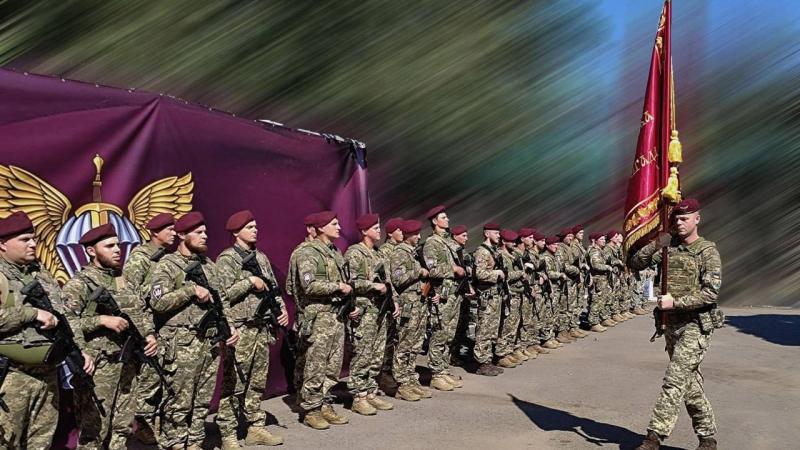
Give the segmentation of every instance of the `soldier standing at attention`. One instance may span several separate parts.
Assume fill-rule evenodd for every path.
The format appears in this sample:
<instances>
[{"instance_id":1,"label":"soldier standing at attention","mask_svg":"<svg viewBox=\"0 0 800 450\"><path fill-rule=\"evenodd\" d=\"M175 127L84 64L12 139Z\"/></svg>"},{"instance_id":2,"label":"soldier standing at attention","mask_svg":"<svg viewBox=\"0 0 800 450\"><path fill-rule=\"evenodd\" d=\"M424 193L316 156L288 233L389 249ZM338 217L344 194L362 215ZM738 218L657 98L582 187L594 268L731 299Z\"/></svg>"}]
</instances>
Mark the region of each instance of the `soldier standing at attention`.
<instances>
[{"instance_id":1,"label":"soldier standing at attention","mask_svg":"<svg viewBox=\"0 0 800 450\"><path fill-rule=\"evenodd\" d=\"M263 395L266 387L270 355L269 346L276 342L275 334L279 330L271 330L267 317L256 317L256 312L262 300L255 293L269 290L265 278L274 286L278 285L267 256L256 247L258 240L258 229L256 220L249 209L232 214L226 224L226 229L235 238L234 246L222 251L216 260L216 273L223 293L228 302L229 312L228 318L238 331L240 338L235 354L240 366L244 368L247 384L242 386L240 380L234 377L228 380L239 384L233 389L237 394L231 397L234 411L239 411L247 426L246 445L261 445L274 446L283 443L283 437L271 434L266 427L267 413L260 408ZM275 318L280 326L288 325L288 314L281 298L278 296L274 299L280 308L280 315ZM257 274L249 271L248 266L243 265L244 258L255 258L255 263L261 271Z\"/></svg>"},{"instance_id":2,"label":"soldier standing at attention","mask_svg":"<svg viewBox=\"0 0 800 450\"><path fill-rule=\"evenodd\" d=\"M562 268L568 279L562 284L561 300L559 310L559 329L558 338L560 342L565 343L574 341L581 337L577 332L577 325L574 320L574 316L573 312L576 307L577 297L577 290L580 274L579 270L575 263L576 258L571 247L571 243L574 236L570 227L562 230L559 234L561 241L558 245L558 249L555 255L556 259L560 261Z\"/></svg>"},{"instance_id":3,"label":"soldier standing at attention","mask_svg":"<svg viewBox=\"0 0 800 450\"><path fill-rule=\"evenodd\" d=\"M105 288L122 311L130 316L136 327L145 337L147 343L143 354L148 357L156 356L158 350L152 318L144 314L144 301L125 281L120 270L120 253L119 240L112 224L105 224L87 231L79 240L89 258L89 263L63 286L63 295L68 313L79 317L81 330L89 351L95 359L96 370L93 376L97 395L104 403L109 414L103 417L86 391L75 391L75 400L80 433L78 442L81 449L125 449L136 409L137 374L140 361L122 358L121 349L127 343L117 337L130 326L125 318L105 314L101 306L91 298L97 288Z\"/></svg>"},{"instance_id":4,"label":"soldier standing at attention","mask_svg":"<svg viewBox=\"0 0 800 450\"><path fill-rule=\"evenodd\" d=\"M412 220L402 222L401 227L404 241L395 247L391 260L392 274L392 285L396 288L399 295L401 313L398 325L398 341L393 363L393 376L399 385L395 397L407 401L415 401L432 396L430 391L421 387L415 370L417 354L421 351L425 335L425 327L428 314L425 301L422 297L422 280L428 276L428 271L422 267L415 255L415 248L420 241L421 222ZM436 294L430 301L438 302L440 295Z\"/></svg>"},{"instance_id":5,"label":"soldier standing at attention","mask_svg":"<svg viewBox=\"0 0 800 450\"><path fill-rule=\"evenodd\" d=\"M545 241L546 251L542 253L542 259L544 263L544 269L551 288L552 301L559 316L556 321L556 327L559 332L555 340L562 344L570 343L575 340L570 338L564 329L565 317L563 313L566 307L565 302L566 295L561 286L570 281L565 272L565 265L561 256L561 246L560 239L556 236L548 236Z\"/></svg>"},{"instance_id":6,"label":"soldier standing at attention","mask_svg":"<svg viewBox=\"0 0 800 450\"><path fill-rule=\"evenodd\" d=\"M620 313L622 312L621 306L622 290L621 284L622 282L620 275L624 266L614 249L614 243L622 234L615 230L610 230L606 235L606 244L601 251L606 260L606 264L612 267L612 271L609 275L609 279L613 286L611 290L609 300L612 326L628 319Z\"/></svg>"},{"instance_id":7,"label":"soldier standing at attention","mask_svg":"<svg viewBox=\"0 0 800 450\"><path fill-rule=\"evenodd\" d=\"M174 217L169 213L163 213L155 216L144 226L150 233L150 242L140 245L133 249L124 264L122 274L128 284L141 296L145 299L146 311L150 316L147 320L153 322L153 314L149 304L151 289L150 277L154 266L168 251L168 247L173 245L176 234L174 230ZM163 398L163 392L160 380L155 371L147 365L142 365L137 383L136 408L137 430L135 436L147 445L154 445L158 443L156 434L150 424L155 422L157 411ZM159 363L163 363L163 356L160 356ZM159 329L154 329L156 335Z\"/></svg>"},{"instance_id":8,"label":"soldier standing at attention","mask_svg":"<svg viewBox=\"0 0 800 450\"><path fill-rule=\"evenodd\" d=\"M554 293L545 292L545 285L547 278L542 254L546 252L546 236L542 233L534 230L533 239L533 246L530 247L531 259L535 267L537 279L535 286L538 286L535 297L535 313L539 317L537 329L534 332L541 344L536 350L538 353L549 353L549 350L555 349L564 345L555 340L555 332L554 334L556 316L555 307Z\"/></svg>"},{"instance_id":9,"label":"soldier standing at attention","mask_svg":"<svg viewBox=\"0 0 800 450\"><path fill-rule=\"evenodd\" d=\"M699 441L698 450L716 450L717 443L715 439L716 425L711 405L705 395L702 375L699 368L708 350L713 330L722 327L725 318L717 305L717 301L721 284L721 259L714 243L699 236L700 206L698 200L688 199L676 204L672 216L677 234L668 245L667 277L668 293L659 297L656 326L660 329L658 321L664 312L666 349L670 359L663 382L661 393L652 412L647 435L637 450L657 450L660 446L660 442L668 437L674 429L682 402L692 420L692 424ZM630 259L631 270L643 270L654 264L659 267L662 263L661 244L657 241L645 246Z\"/></svg>"},{"instance_id":10,"label":"soldier standing at attention","mask_svg":"<svg viewBox=\"0 0 800 450\"><path fill-rule=\"evenodd\" d=\"M458 246L456 253L458 260L457 264L465 270L466 275L459 280L459 287L457 291L459 309L455 335L452 342L450 352L450 365L463 366L465 362L461 355L462 348L466 347L471 313L471 301L475 296L475 292L472 284L474 275L472 264L467 264L466 257L464 254L466 245L468 241L467 227L463 225L459 225L451 228L452 237Z\"/></svg>"},{"instance_id":11,"label":"soldier standing at attention","mask_svg":"<svg viewBox=\"0 0 800 450\"><path fill-rule=\"evenodd\" d=\"M522 299L524 289L523 282L527 277L522 268L514 268L514 248L518 235L513 230L502 230L501 235L501 245L496 253L496 257L503 258L503 264L507 269L507 278L509 298L503 300L505 313L501 319L500 330L496 347L496 354L499 359L498 366L505 368L513 368L529 358L518 352L516 337L519 329Z\"/></svg>"},{"instance_id":12,"label":"soldier standing at attention","mask_svg":"<svg viewBox=\"0 0 800 450\"><path fill-rule=\"evenodd\" d=\"M338 425L348 424L349 420L337 414L332 405L333 401L331 390L338 382L343 360L345 324L336 317L344 299L353 291L344 276L344 257L332 242L340 237L340 226L335 213L330 211L315 214L312 225L315 229L316 238L297 252L296 257L298 279L294 294L301 308L301 320L297 325L301 350L305 355L302 378L303 382L300 394L302 399L301 407L305 412L304 424L314 429L328 429L331 424Z\"/></svg>"},{"instance_id":13,"label":"soldier standing at attention","mask_svg":"<svg viewBox=\"0 0 800 450\"><path fill-rule=\"evenodd\" d=\"M429 365L432 372L431 387L441 391L451 391L455 388L461 388L463 383L454 379L449 372L450 350L455 335L460 309L457 292L460 279L466 276L465 270L456 263L458 244L451 238L449 230L449 221L444 206L437 206L429 211L426 216L431 224L433 233L426 241L423 247L423 253L432 286L440 297L438 308L441 319L441 326L432 326L428 355Z\"/></svg>"},{"instance_id":14,"label":"soldier standing at attention","mask_svg":"<svg viewBox=\"0 0 800 450\"><path fill-rule=\"evenodd\" d=\"M527 282L523 287L525 291L522 295L521 314L519 336L519 349L522 354L530 359L536 359L539 353L537 347L542 350L542 353L550 353L541 347L537 341L534 332L538 327L539 320L534 313L536 284L538 279L535 274L536 268L534 258L529 250L533 245L533 235L535 230L531 228L524 228L517 231L518 237L517 244L515 250L515 256L522 264L522 268L528 277Z\"/></svg>"},{"instance_id":15,"label":"soldier standing at attention","mask_svg":"<svg viewBox=\"0 0 800 450\"><path fill-rule=\"evenodd\" d=\"M351 281L355 287L356 301L356 309L350 316L350 365L348 387L354 399L351 410L362 415L374 415L379 410L392 410L393 405L378 398L376 392L378 387L376 379L382 366L387 336L386 318L378 318L381 296L386 294L387 286L377 280L376 267L384 262L374 247L380 239L380 229L379 216L375 214L367 214L357 220L356 225L362 237L362 241L349 247L344 256L345 263L349 265ZM392 308L393 318L400 315L399 305L394 304Z\"/></svg>"},{"instance_id":16,"label":"soldier standing at attention","mask_svg":"<svg viewBox=\"0 0 800 450\"><path fill-rule=\"evenodd\" d=\"M316 239L316 230L313 226L316 213L312 213L305 217L304 221L304 225L306 229L306 235L304 239L292 252L290 256L285 287L286 293L293 297L295 305L295 331L297 328L297 324L301 322L303 306L295 293L299 291L299 276L297 272L297 256L300 250L311 244ZM297 356L295 363L293 378L293 385L295 392L295 405L299 407L302 401L300 394L302 387L305 362L305 355L303 347L299 341L296 350Z\"/></svg>"},{"instance_id":17,"label":"soldier standing at attention","mask_svg":"<svg viewBox=\"0 0 800 450\"><path fill-rule=\"evenodd\" d=\"M610 293L608 278L611 274L612 267L606 264L606 261L602 254L602 250L605 245L605 236L601 233L593 233L589 235L592 243L587 253L587 258L594 284L591 290L591 296L588 317L588 322L590 326L590 331L597 332L602 332L606 331L605 326L615 326L609 321L610 315L608 308Z\"/></svg>"},{"instance_id":18,"label":"soldier standing at attention","mask_svg":"<svg viewBox=\"0 0 800 450\"><path fill-rule=\"evenodd\" d=\"M159 444L170 449L198 450L205 437L204 424L216 384L220 357L224 358L223 386L220 397L217 421L222 437L223 450L239 449L236 433L236 419L232 404L231 378L236 376L234 369L234 349L239 339L239 332L231 325L231 337L221 346L211 345L218 329L211 327L204 331L196 326L211 306L206 304L216 301L210 291L193 280L188 280L185 270L190 264L198 263L211 288L218 292L223 309L227 302L216 275L215 264L204 254L208 251L205 219L200 212L189 212L176 221L174 227L179 239L179 245L177 251L165 256L156 265L152 272L151 305L156 314L156 320L163 324L160 334L165 346L165 371L173 373L171 382L176 395L164 402L164 418L161 425Z\"/></svg>"},{"instance_id":19,"label":"soldier standing at attention","mask_svg":"<svg viewBox=\"0 0 800 450\"><path fill-rule=\"evenodd\" d=\"M496 251L500 238L500 226L493 223L488 223L484 225L485 242L474 252L476 272L476 292L478 296L478 321L475 334L474 358L480 366L475 373L479 375L496 376L504 371L493 364L492 344L497 341L499 331L501 315L501 301L498 284L502 282L505 276L502 270L496 269Z\"/></svg>"},{"instance_id":20,"label":"soldier standing at attention","mask_svg":"<svg viewBox=\"0 0 800 450\"><path fill-rule=\"evenodd\" d=\"M397 324L396 320L386 320L387 324L387 340L384 355L384 359L379 380L380 387L384 390L393 390L397 388L397 384L392 375L392 364L394 352L397 344ZM403 242L403 235L400 227L403 222L403 218L391 218L385 223L386 241L378 248L378 252L384 261L386 274L389 279L383 281L390 282L392 270L390 265L393 252L397 245Z\"/></svg>"},{"instance_id":21,"label":"soldier standing at attention","mask_svg":"<svg viewBox=\"0 0 800 450\"><path fill-rule=\"evenodd\" d=\"M37 240L33 224L26 213L16 212L0 221L0 357L8 358L9 370L0 389L0 395L9 408L9 412L0 412L0 443L5 448L27 449L34 450L49 448L57 426L59 405L58 367L43 364L44 356L52 344L50 339L40 334L39 330L52 330L59 323L51 313L24 304L25 296L19 292L32 281L39 281L47 293L54 308L64 311L60 289L53 275L36 260ZM94 360L84 352L84 369L91 375L94 370ZM76 333L75 340L78 345L85 349L82 333Z\"/></svg>"}]
</instances>

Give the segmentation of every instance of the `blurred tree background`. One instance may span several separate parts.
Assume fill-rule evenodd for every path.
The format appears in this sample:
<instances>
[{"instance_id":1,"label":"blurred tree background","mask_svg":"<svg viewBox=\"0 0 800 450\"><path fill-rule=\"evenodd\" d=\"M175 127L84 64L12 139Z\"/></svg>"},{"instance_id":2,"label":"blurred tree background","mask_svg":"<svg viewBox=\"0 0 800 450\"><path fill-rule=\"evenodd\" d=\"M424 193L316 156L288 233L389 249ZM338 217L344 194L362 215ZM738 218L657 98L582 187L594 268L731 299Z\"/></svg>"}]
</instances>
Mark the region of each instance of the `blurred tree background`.
<instances>
[{"instance_id":1,"label":"blurred tree background","mask_svg":"<svg viewBox=\"0 0 800 450\"><path fill-rule=\"evenodd\" d=\"M582 222L590 231L621 228L625 190L635 148L650 55L662 2L658 0L483 0L402 2L385 0L292 1L0 0L0 65L9 68L167 94L253 118L270 119L290 126L355 138L368 143L372 206L385 217L418 218L433 205L447 204L453 224L467 224L475 245L481 238L480 225L492 219L511 229L529 225L548 233ZM774 0L766 4L744 0L674 1L673 37L678 125L686 159L681 168L685 196L698 197L704 206L702 234L718 243L724 263L723 303L800 306L800 207L800 140L800 5L794 0Z\"/></svg>"}]
</instances>

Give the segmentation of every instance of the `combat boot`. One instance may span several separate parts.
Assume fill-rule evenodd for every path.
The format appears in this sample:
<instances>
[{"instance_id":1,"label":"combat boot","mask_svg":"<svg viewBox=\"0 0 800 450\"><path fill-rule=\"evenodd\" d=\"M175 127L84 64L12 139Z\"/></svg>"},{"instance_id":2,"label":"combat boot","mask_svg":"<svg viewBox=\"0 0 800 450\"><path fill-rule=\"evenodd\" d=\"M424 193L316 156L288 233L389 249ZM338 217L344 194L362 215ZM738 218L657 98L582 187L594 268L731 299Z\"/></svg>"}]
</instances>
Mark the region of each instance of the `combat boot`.
<instances>
[{"instance_id":1,"label":"combat boot","mask_svg":"<svg viewBox=\"0 0 800 450\"><path fill-rule=\"evenodd\" d=\"M578 332L577 328L571 328L573 329L569 330L569 336L575 338L576 340L579 339L586 337L584 336Z\"/></svg>"},{"instance_id":2,"label":"combat boot","mask_svg":"<svg viewBox=\"0 0 800 450\"><path fill-rule=\"evenodd\" d=\"M543 349L556 349L559 347L558 342L553 339L549 339L542 344Z\"/></svg>"},{"instance_id":3,"label":"combat boot","mask_svg":"<svg viewBox=\"0 0 800 450\"><path fill-rule=\"evenodd\" d=\"M576 328L579 334L580 334L584 337L590 336L589 335L590 333L579 328Z\"/></svg>"},{"instance_id":4,"label":"combat boot","mask_svg":"<svg viewBox=\"0 0 800 450\"><path fill-rule=\"evenodd\" d=\"M528 361L530 358L522 351L523 350L517 349L512 354L515 359L522 361Z\"/></svg>"},{"instance_id":5,"label":"combat boot","mask_svg":"<svg viewBox=\"0 0 800 450\"><path fill-rule=\"evenodd\" d=\"M395 398L407 401L414 402L418 401L422 398L413 390L413 387L408 385L401 385L397 390L396 395L395 393Z\"/></svg>"},{"instance_id":6,"label":"combat boot","mask_svg":"<svg viewBox=\"0 0 800 450\"><path fill-rule=\"evenodd\" d=\"M535 360L538 356L538 352L534 349L530 350L526 348L526 349L521 350L523 354L527 356L530 360Z\"/></svg>"},{"instance_id":7,"label":"combat boot","mask_svg":"<svg viewBox=\"0 0 800 450\"><path fill-rule=\"evenodd\" d=\"M135 435L143 444L148 445L157 445L158 441L154 431L151 425L147 421L137 419L137 430Z\"/></svg>"},{"instance_id":8,"label":"combat boot","mask_svg":"<svg viewBox=\"0 0 800 450\"><path fill-rule=\"evenodd\" d=\"M367 402L373 407L378 410L386 411L394 409L394 405L379 398L373 393L367 395Z\"/></svg>"},{"instance_id":9,"label":"combat boot","mask_svg":"<svg viewBox=\"0 0 800 450\"><path fill-rule=\"evenodd\" d=\"M550 352L548 349L539 344L535 344L533 347L533 349L536 353L541 354L549 354Z\"/></svg>"},{"instance_id":10,"label":"combat boot","mask_svg":"<svg viewBox=\"0 0 800 450\"><path fill-rule=\"evenodd\" d=\"M432 398L432 394L430 390L425 388L418 384L417 384L412 387L412 388L415 393L421 397L419 398Z\"/></svg>"},{"instance_id":11,"label":"combat boot","mask_svg":"<svg viewBox=\"0 0 800 450\"><path fill-rule=\"evenodd\" d=\"M625 311L624 314L629 319L635 318L636 316L637 315L630 311Z\"/></svg>"},{"instance_id":12,"label":"combat boot","mask_svg":"<svg viewBox=\"0 0 800 450\"><path fill-rule=\"evenodd\" d=\"M398 384L394 379L392 375L387 372L383 372L380 378L379 385L384 391L398 389Z\"/></svg>"},{"instance_id":13,"label":"combat boot","mask_svg":"<svg viewBox=\"0 0 800 450\"><path fill-rule=\"evenodd\" d=\"M645 315L649 313L640 306L636 306L633 310L633 313L637 315Z\"/></svg>"},{"instance_id":14,"label":"combat boot","mask_svg":"<svg viewBox=\"0 0 800 450\"><path fill-rule=\"evenodd\" d=\"M367 397L365 393L362 393L355 396L352 404L351 411L363 415L368 416L377 414L377 409L372 406L367 400Z\"/></svg>"},{"instance_id":15,"label":"combat boot","mask_svg":"<svg viewBox=\"0 0 800 450\"><path fill-rule=\"evenodd\" d=\"M612 320L617 323L619 323L625 321L626 319L622 317L619 313L616 313L612 315L611 320Z\"/></svg>"},{"instance_id":16,"label":"combat boot","mask_svg":"<svg viewBox=\"0 0 800 450\"><path fill-rule=\"evenodd\" d=\"M250 426L247 431L247 435L245 439L245 445L250 446L260 445L269 446L274 446L281 445L285 440L281 437L270 433L265 427L255 426Z\"/></svg>"},{"instance_id":17,"label":"combat boot","mask_svg":"<svg viewBox=\"0 0 800 450\"><path fill-rule=\"evenodd\" d=\"M446 381L450 384L455 388L461 388L464 384L460 381L455 379L450 375L443 375Z\"/></svg>"},{"instance_id":18,"label":"combat boot","mask_svg":"<svg viewBox=\"0 0 800 450\"><path fill-rule=\"evenodd\" d=\"M221 450L241 450L241 446L239 444L237 437L234 435L230 436L222 437L221 442Z\"/></svg>"},{"instance_id":19,"label":"combat boot","mask_svg":"<svg viewBox=\"0 0 800 450\"><path fill-rule=\"evenodd\" d=\"M493 365L488 363L484 363L477 369L475 373L477 375L492 376L496 376L500 373L495 370Z\"/></svg>"},{"instance_id":20,"label":"combat boot","mask_svg":"<svg viewBox=\"0 0 800 450\"><path fill-rule=\"evenodd\" d=\"M699 444L696 450L717 450L717 442L714 437L699 437Z\"/></svg>"},{"instance_id":21,"label":"combat boot","mask_svg":"<svg viewBox=\"0 0 800 450\"><path fill-rule=\"evenodd\" d=\"M441 376L434 376L431 381L430 387L442 391L452 391L454 388L454 386L447 382L445 378Z\"/></svg>"},{"instance_id":22,"label":"combat boot","mask_svg":"<svg viewBox=\"0 0 800 450\"><path fill-rule=\"evenodd\" d=\"M556 337L557 341L562 344L568 344L573 342L573 339L572 339L568 336L566 332L562 331L561 333L560 331Z\"/></svg>"},{"instance_id":23,"label":"combat boot","mask_svg":"<svg viewBox=\"0 0 800 450\"><path fill-rule=\"evenodd\" d=\"M322 406L321 411L322 416L329 424L334 425L341 425L349 423L349 419L343 416L338 415L332 406L326 404Z\"/></svg>"},{"instance_id":24,"label":"combat boot","mask_svg":"<svg viewBox=\"0 0 800 450\"><path fill-rule=\"evenodd\" d=\"M515 360L508 355L503 357L498 361L497 366L501 367L502 368L513 368L517 366Z\"/></svg>"},{"instance_id":25,"label":"combat boot","mask_svg":"<svg viewBox=\"0 0 800 450\"><path fill-rule=\"evenodd\" d=\"M322 414L320 409L316 409L306 413L303 422L305 425L317 430L324 430L330 428L330 424L325 419Z\"/></svg>"},{"instance_id":26,"label":"combat boot","mask_svg":"<svg viewBox=\"0 0 800 450\"><path fill-rule=\"evenodd\" d=\"M648 430L647 435L639 446L634 450L658 450L660 447L660 438L655 432Z\"/></svg>"},{"instance_id":27,"label":"combat boot","mask_svg":"<svg viewBox=\"0 0 800 450\"><path fill-rule=\"evenodd\" d=\"M605 327L612 327L616 326L616 322L615 322L610 319L605 319L599 324Z\"/></svg>"},{"instance_id":28,"label":"combat boot","mask_svg":"<svg viewBox=\"0 0 800 450\"><path fill-rule=\"evenodd\" d=\"M596 324L591 326L590 331L599 333L602 332L606 331L606 328L604 327L600 324Z\"/></svg>"}]
</instances>

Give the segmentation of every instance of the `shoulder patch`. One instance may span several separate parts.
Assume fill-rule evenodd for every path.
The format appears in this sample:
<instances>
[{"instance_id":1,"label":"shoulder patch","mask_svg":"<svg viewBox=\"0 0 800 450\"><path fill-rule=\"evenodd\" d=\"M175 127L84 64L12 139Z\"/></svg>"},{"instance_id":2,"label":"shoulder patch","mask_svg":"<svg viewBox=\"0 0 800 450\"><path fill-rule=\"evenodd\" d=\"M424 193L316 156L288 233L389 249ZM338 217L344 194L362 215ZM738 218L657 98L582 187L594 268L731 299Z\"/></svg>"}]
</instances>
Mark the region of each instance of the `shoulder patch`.
<instances>
[{"instance_id":1,"label":"shoulder patch","mask_svg":"<svg viewBox=\"0 0 800 450\"><path fill-rule=\"evenodd\" d=\"M394 272L394 276L399 278L403 273L403 269L400 267L398 267Z\"/></svg>"},{"instance_id":2,"label":"shoulder patch","mask_svg":"<svg viewBox=\"0 0 800 450\"><path fill-rule=\"evenodd\" d=\"M151 299L158 300L160 300L163 294L163 289L160 283L154 283L152 287L151 294Z\"/></svg>"},{"instance_id":3,"label":"shoulder patch","mask_svg":"<svg viewBox=\"0 0 800 450\"><path fill-rule=\"evenodd\" d=\"M435 265L435 259L430 257L425 259L426 264L428 268L433 268Z\"/></svg>"},{"instance_id":4,"label":"shoulder patch","mask_svg":"<svg viewBox=\"0 0 800 450\"><path fill-rule=\"evenodd\" d=\"M301 277L304 284L305 285L307 286L314 280L314 276L313 272L308 271L310 272L304 272Z\"/></svg>"}]
</instances>

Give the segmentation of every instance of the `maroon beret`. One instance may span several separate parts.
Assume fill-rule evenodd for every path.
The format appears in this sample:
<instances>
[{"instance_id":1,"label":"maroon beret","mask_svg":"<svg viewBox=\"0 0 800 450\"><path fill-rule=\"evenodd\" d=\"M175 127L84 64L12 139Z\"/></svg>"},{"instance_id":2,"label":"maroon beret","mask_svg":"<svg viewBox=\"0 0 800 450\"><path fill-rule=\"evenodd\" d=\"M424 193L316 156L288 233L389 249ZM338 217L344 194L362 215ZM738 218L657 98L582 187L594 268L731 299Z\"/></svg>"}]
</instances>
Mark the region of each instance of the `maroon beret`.
<instances>
[{"instance_id":1,"label":"maroon beret","mask_svg":"<svg viewBox=\"0 0 800 450\"><path fill-rule=\"evenodd\" d=\"M96 243L108 238L117 237L116 231L113 225L109 223L90 229L79 240L79 244L85 246L90 246L96 244Z\"/></svg>"},{"instance_id":2,"label":"maroon beret","mask_svg":"<svg viewBox=\"0 0 800 450\"><path fill-rule=\"evenodd\" d=\"M519 236L521 238L533 236L535 232L535 230L531 228L522 228L524 229L520 229L517 233Z\"/></svg>"},{"instance_id":3,"label":"maroon beret","mask_svg":"<svg viewBox=\"0 0 800 450\"><path fill-rule=\"evenodd\" d=\"M379 218L378 214L367 214L360 217L356 222L356 227L360 230L366 230L370 228L379 222Z\"/></svg>"},{"instance_id":4,"label":"maroon beret","mask_svg":"<svg viewBox=\"0 0 800 450\"><path fill-rule=\"evenodd\" d=\"M621 235L622 233L616 230L609 230L607 234L607 239L611 240L614 236L618 235Z\"/></svg>"},{"instance_id":5,"label":"maroon beret","mask_svg":"<svg viewBox=\"0 0 800 450\"><path fill-rule=\"evenodd\" d=\"M418 221L414 220L403 221L403 222L400 226L400 228L405 235L413 235L419 233L422 227L422 223Z\"/></svg>"},{"instance_id":6,"label":"maroon beret","mask_svg":"<svg viewBox=\"0 0 800 450\"><path fill-rule=\"evenodd\" d=\"M441 213L445 211L445 206L440 205L433 208L427 212L426 216L428 220L430 220L434 218L440 214Z\"/></svg>"},{"instance_id":7,"label":"maroon beret","mask_svg":"<svg viewBox=\"0 0 800 450\"><path fill-rule=\"evenodd\" d=\"M144 227L148 230L157 230L166 227L170 225L174 225L175 221L173 215L169 213L161 213L152 218Z\"/></svg>"},{"instance_id":8,"label":"maroon beret","mask_svg":"<svg viewBox=\"0 0 800 450\"><path fill-rule=\"evenodd\" d=\"M385 225L385 229L388 234L394 233L397 229L398 230L403 222L403 219L398 217L399 218L393 218L388 220Z\"/></svg>"},{"instance_id":9,"label":"maroon beret","mask_svg":"<svg viewBox=\"0 0 800 450\"><path fill-rule=\"evenodd\" d=\"M492 223L486 223L483 228L485 232L486 231L498 231L500 230L500 226L498 224Z\"/></svg>"},{"instance_id":10,"label":"maroon beret","mask_svg":"<svg viewBox=\"0 0 800 450\"><path fill-rule=\"evenodd\" d=\"M603 236L603 233L595 232L589 234L589 239L592 240L596 240Z\"/></svg>"},{"instance_id":11,"label":"maroon beret","mask_svg":"<svg viewBox=\"0 0 800 450\"><path fill-rule=\"evenodd\" d=\"M504 241L509 242L515 241L517 239L518 235L517 233L511 230L503 230L500 234L501 237Z\"/></svg>"},{"instance_id":12,"label":"maroon beret","mask_svg":"<svg viewBox=\"0 0 800 450\"><path fill-rule=\"evenodd\" d=\"M333 221L337 216L336 212L330 211L325 211L314 214L314 220L312 226L316 228L320 228L324 227Z\"/></svg>"},{"instance_id":13,"label":"maroon beret","mask_svg":"<svg viewBox=\"0 0 800 450\"><path fill-rule=\"evenodd\" d=\"M559 236L563 238L570 234L574 234L571 228L565 228L560 231Z\"/></svg>"},{"instance_id":14,"label":"maroon beret","mask_svg":"<svg viewBox=\"0 0 800 450\"><path fill-rule=\"evenodd\" d=\"M307 227L313 226L316 215L316 213L313 213L308 215L304 218L303 224Z\"/></svg>"},{"instance_id":15,"label":"maroon beret","mask_svg":"<svg viewBox=\"0 0 800 450\"><path fill-rule=\"evenodd\" d=\"M577 234L579 232L583 230L583 229L582 225L577 225L572 228L572 232L573 234Z\"/></svg>"},{"instance_id":16,"label":"maroon beret","mask_svg":"<svg viewBox=\"0 0 800 450\"><path fill-rule=\"evenodd\" d=\"M196 211L193 211L186 214L180 218L175 222L174 229L177 232L185 232L195 228L201 225L205 224L205 220L202 214Z\"/></svg>"},{"instance_id":17,"label":"maroon beret","mask_svg":"<svg viewBox=\"0 0 800 450\"><path fill-rule=\"evenodd\" d=\"M533 235L534 240L536 241L545 240L546 237L545 234L537 231L535 231Z\"/></svg>"},{"instance_id":18,"label":"maroon beret","mask_svg":"<svg viewBox=\"0 0 800 450\"><path fill-rule=\"evenodd\" d=\"M546 245L550 245L555 244L559 242L559 240L558 236L553 236L548 236L545 241Z\"/></svg>"},{"instance_id":19,"label":"maroon beret","mask_svg":"<svg viewBox=\"0 0 800 450\"><path fill-rule=\"evenodd\" d=\"M243 210L245 211L240 211L230 216L226 224L226 230L230 232L237 232L240 230L251 221L255 220L255 219L251 211L247 210Z\"/></svg>"},{"instance_id":20,"label":"maroon beret","mask_svg":"<svg viewBox=\"0 0 800 450\"><path fill-rule=\"evenodd\" d=\"M685 199L676 205L673 210L673 215L684 214L689 214L694 213L700 210L700 206L699 202L695 199Z\"/></svg>"},{"instance_id":21,"label":"maroon beret","mask_svg":"<svg viewBox=\"0 0 800 450\"><path fill-rule=\"evenodd\" d=\"M17 211L10 215L4 219L0 220L0 238L5 238L14 236L25 233L33 233L35 232L33 224L27 214L21 211Z\"/></svg>"},{"instance_id":22,"label":"maroon beret","mask_svg":"<svg viewBox=\"0 0 800 450\"><path fill-rule=\"evenodd\" d=\"M463 225L459 225L452 228L451 229L451 233L454 237L455 236L463 234L467 232L467 227Z\"/></svg>"}]
</instances>

